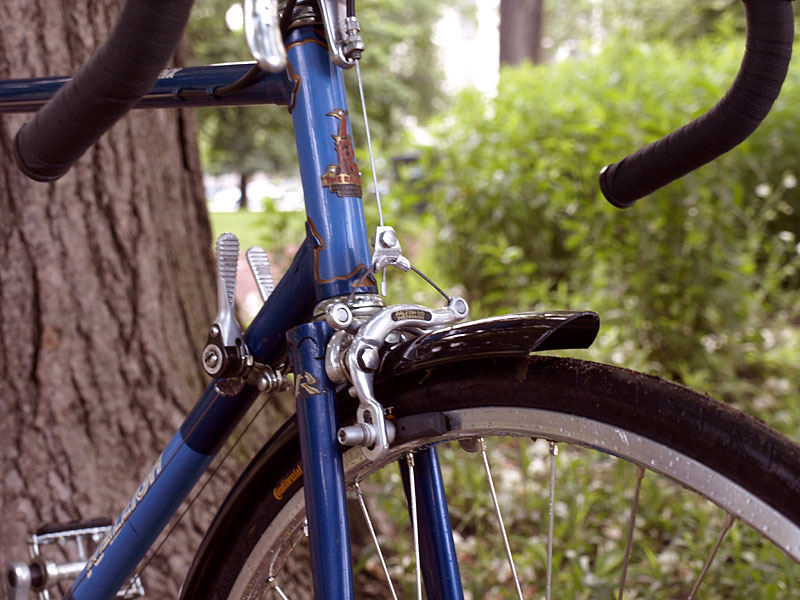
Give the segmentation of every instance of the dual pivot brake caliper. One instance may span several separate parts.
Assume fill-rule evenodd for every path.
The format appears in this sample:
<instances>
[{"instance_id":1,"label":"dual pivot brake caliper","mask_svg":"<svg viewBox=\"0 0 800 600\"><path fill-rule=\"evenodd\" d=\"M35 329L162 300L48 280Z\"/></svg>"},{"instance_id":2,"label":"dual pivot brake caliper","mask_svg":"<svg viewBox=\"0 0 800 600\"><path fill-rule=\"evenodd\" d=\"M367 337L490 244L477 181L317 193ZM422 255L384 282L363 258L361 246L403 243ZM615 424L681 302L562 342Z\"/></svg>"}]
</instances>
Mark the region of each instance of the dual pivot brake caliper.
<instances>
[{"instance_id":1,"label":"dual pivot brake caliper","mask_svg":"<svg viewBox=\"0 0 800 600\"><path fill-rule=\"evenodd\" d=\"M452 297L443 309L435 309L413 304L402 304L382 308L362 323L355 319L351 310L346 303L338 302L329 305L325 312L325 319L331 327L337 330L328 345L326 353L326 371L330 379L336 383L351 382L351 394L359 398L356 424L340 428L338 432L339 443L348 446L361 446L364 454L368 459L377 460L384 456L394 438L394 427L385 419L384 408L374 395L374 375L381 363L381 355L386 343L399 339L401 334L415 336L429 330L448 326L467 317L469 304L461 297ZM371 272L375 273L391 266L404 271L411 269L410 263L402 254L401 246L392 226L380 226L376 232Z\"/></svg>"},{"instance_id":2,"label":"dual pivot brake caliper","mask_svg":"<svg viewBox=\"0 0 800 600\"><path fill-rule=\"evenodd\" d=\"M340 428L338 432L339 443L348 446L362 446L363 453L369 460L377 460L385 455L394 436L394 427L384 416L384 408L375 397L373 386L375 373L380 365L382 350L390 335L399 332L416 334L450 325L465 318L468 313L468 304L462 297L452 297L443 309L431 309L420 305L410 304L393 305L382 309L359 327L353 336L354 322L350 309L343 303L336 303L329 306L326 312L326 320L335 329L339 329L330 342L326 358L327 373L333 381L341 383L349 380L359 399L356 424ZM352 336L349 347L343 351L348 336Z\"/></svg>"}]
</instances>

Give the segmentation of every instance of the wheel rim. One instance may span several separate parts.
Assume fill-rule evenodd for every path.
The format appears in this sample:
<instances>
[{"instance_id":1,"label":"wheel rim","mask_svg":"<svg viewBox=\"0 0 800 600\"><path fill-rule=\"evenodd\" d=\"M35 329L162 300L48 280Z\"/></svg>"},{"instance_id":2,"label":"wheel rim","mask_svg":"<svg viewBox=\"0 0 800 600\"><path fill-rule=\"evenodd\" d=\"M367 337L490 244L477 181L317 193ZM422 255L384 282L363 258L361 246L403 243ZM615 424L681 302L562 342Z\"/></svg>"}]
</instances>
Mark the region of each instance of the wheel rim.
<instances>
[{"instance_id":1,"label":"wheel rim","mask_svg":"<svg viewBox=\"0 0 800 600\"><path fill-rule=\"evenodd\" d=\"M665 476L711 501L729 514L749 525L762 536L770 540L796 561L800 561L800 528L777 511L737 484L687 456L635 433L589 419L541 409L484 407L449 411L446 414L452 429L436 441L451 441L489 436L539 438L597 451L604 455L619 458L657 474ZM236 581L229 598L264 597L264 587L273 588L273 598L285 597L281 585L281 568L287 555L303 537L303 499L302 489L290 498L259 540ZM364 481L374 472L432 440L416 440L393 447L388 457L378 464L365 460L359 449L351 449L345 455L345 474L350 490L354 481ZM625 597L637 597L633 591L629 592L624 583L619 586L625 589ZM510 584L511 597L516 597ZM630 552L630 541L625 551Z\"/></svg>"}]
</instances>

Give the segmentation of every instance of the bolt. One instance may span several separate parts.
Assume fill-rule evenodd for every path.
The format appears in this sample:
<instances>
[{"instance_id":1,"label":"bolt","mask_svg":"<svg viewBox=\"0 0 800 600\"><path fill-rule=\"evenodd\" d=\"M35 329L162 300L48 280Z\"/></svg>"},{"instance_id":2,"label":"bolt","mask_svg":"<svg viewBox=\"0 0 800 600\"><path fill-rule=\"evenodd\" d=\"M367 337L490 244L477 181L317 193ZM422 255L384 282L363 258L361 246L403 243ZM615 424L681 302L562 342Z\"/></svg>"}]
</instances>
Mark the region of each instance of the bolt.
<instances>
[{"instance_id":1,"label":"bolt","mask_svg":"<svg viewBox=\"0 0 800 600\"><path fill-rule=\"evenodd\" d=\"M368 372L374 372L380 366L380 358L376 349L370 346L360 349L358 356L358 364L361 369Z\"/></svg>"},{"instance_id":2,"label":"bolt","mask_svg":"<svg viewBox=\"0 0 800 600\"><path fill-rule=\"evenodd\" d=\"M385 341L386 343L392 345L399 343L404 340L403 339L400 333L396 332L391 332L386 336Z\"/></svg>"},{"instance_id":3,"label":"bolt","mask_svg":"<svg viewBox=\"0 0 800 600\"><path fill-rule=\"evenodd\" d=\"M207 350L204 357L204 361L207 366L211 368L216 367L219 362L219 356L212 350Z\"/></svg>"},{"instance_id":4,"label":"bolt","mask_svg":"<svg viewBox=\"0 0 800 600\"><path fill-rule=\"evenodd\" d=\"M392 248L398 243L398 239L395 232L392 230L387 230L382 232L380 236L380 241L381 245L385 248Z\"/></svg>"},{"instance_id":5,"label":"bolt","mask_svg":"<svg viewBox=\"0 0 800 600\"><path fill-rule=\"evenodd\" d=\"M341 303L337 303L328 307L326 311L326 320L332 328L341 330L346 328L352 323L352 313L348 307Z\"/></svg>"},{"instance_id":6,"label":"bolt","mask_svg":"<svg viewBox=\"0 0 800 600\"><path fill-rule=\"evenodd\" d=\"M220 330L218 326L215 324L211 326L210 331L210 336L212 337L216 337L220 334Z\"/></svg>"},{"instance_id":7,"label":"bolt","mask_svg":"<svg viewBox=\"0 0 800 600\"><path fill-rule=\"evenodd\" d=\"M211 344L204 348L202 356L202 361L205 369L208 374L214 376L218 374L222 368L223 356L222 351L215 345Z\"/></svg>"}]
</instances>

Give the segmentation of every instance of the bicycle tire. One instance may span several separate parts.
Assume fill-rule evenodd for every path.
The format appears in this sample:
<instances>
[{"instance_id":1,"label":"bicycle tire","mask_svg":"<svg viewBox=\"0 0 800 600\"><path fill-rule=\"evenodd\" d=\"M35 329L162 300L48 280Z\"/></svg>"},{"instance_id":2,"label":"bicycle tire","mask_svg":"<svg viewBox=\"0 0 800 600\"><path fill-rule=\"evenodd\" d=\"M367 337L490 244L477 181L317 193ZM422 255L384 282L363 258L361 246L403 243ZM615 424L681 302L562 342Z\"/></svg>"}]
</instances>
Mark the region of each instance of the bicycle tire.
<instances>
[{"instance_id":1,"label":"bicycle tire","mask_svg":"<svg viewBox=\"0 0 800 600\"><path fill-rule=\"evenodd\" d=\"M758 420L681 385L618 367L570 359L534 355L522 358L500 357L443 364L386 379L376 386L377 396L392 412L399 425L413 415L444 413L448 430L440 435L407 436L379 466L364 460L359 449L349 449L345 459L346 478L351 486L354 476L362 477L366 470L381 467L412 449L443 440L490 435L523 435L567 442L625 459L674 480L721 506L774 542L796 562L800 559L800 448ZM302 477L296 469L300 462L295 424L290 420L271 440L240 479L208 534L184 588L183 598L261 598L271 574L268 565L302 526L303 510ZM354 403L344 399L340 420L349 421Z\"/></svg>"}]
</instances>

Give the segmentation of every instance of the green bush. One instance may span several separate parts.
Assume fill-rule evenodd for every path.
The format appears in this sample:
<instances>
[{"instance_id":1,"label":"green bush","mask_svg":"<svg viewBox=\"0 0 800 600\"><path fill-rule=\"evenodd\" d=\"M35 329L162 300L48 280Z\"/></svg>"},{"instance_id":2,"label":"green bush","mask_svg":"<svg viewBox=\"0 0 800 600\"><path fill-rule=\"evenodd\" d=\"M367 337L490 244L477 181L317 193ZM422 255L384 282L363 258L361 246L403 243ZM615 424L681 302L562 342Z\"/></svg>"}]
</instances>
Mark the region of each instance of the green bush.
<instances>
[{"instance_id":1,"label":"green bush","mask_svg":"<svg viewBox=\"0 0 800 600\"><path fill-rule=\"evenodd\" d=\"M487 314L510 310L584 308L599 311L604 325L593 356L678 379L723 396L735 396L766 406L764 383L770 379L787 394L785 381L798 382L800 295L798 291L800 224L796 164L800 143L795 109L800 91L800 70L793 68L771 115L757 133L735 150L622 212L612 207L600 195L597 180L599 169L701 114L723 95L739 67L743 41L704 41L677 49L664 43L609 45L596 56L549 65L504 70L494 99L470 91L461 95L452 111L435 126L435 143L426 150L425 179L406 202L425 205L435 216L443 266L450 278L463 284L476 312Z\"/></svg>"}]
</instances>

